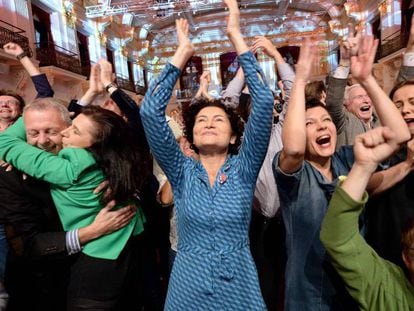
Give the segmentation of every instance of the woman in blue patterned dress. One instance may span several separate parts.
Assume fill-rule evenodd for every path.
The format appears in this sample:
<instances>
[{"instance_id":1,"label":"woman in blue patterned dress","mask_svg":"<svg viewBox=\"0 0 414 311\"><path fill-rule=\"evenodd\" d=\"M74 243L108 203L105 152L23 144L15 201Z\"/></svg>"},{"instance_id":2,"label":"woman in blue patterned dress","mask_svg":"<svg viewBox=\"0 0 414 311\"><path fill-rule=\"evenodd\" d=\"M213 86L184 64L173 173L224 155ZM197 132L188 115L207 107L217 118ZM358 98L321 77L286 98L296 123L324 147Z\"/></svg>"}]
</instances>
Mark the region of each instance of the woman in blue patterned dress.
<instances>
[{"instance_id":1,"label":"woman in blue patterned dress","mask_svg":"<svg viewBox=\"0 0 414 311\"><path fill-rule=\"evenodd\" d=\"M165 110L175 84L188 60L194 52L194 48L188 38L188 22L181 19L176 21L178 40L179 45L174 56L148 91L141 109L141 116L150 146L158 162L166 174L173 188L177 216L178 240L178 252L174 264L170 281L165 310L266 310L260 290L256 269L249 250L248 231L251 212L251 204L257 176L267 149L272 121L273 96L265 81L264 75L241 35L239 24L239 10L236 0L224 0L230 11L227 32L239 56L239 60L243 68L253 103L250 117L245 127L243 141L238 149L241 133L234 111L224 106L222 102L201 100L193 103L185 117L186 135L200 156L198 161L183 156L165 120Z\"/></svg>"}]
</instances>

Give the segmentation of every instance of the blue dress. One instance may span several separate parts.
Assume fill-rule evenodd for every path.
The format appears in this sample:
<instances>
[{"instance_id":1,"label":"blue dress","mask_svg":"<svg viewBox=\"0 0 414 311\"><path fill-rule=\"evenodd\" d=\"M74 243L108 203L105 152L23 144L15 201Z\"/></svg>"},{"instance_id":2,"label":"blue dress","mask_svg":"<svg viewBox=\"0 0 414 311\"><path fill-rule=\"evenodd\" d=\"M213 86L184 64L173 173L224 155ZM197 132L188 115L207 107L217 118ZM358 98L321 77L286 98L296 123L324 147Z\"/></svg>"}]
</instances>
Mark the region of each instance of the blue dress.
<instances>
[{"instance_id":1,"label":"blue dress","mask_svg":"<svg viewBox=\"0 0 414 311\"><path fill-rule=\"evenodd\" d=\"M148 91L141 109L141 116L150 146L159 164L166 174L173 188L177 216L178 244L178 252L174 264L168 290L165 310L266 310L260 289L256 269L250 252L248 234L253 194L258 173L267 150L272 121L273 96L265 82L264 76L252 53L247 52L239 57L246 77L253 103L250 118L246 125L242 144L238 155L228 157L218 173L214 185L210 186L207 173L201 163L183 155L174 137L165 120L164 111L180 73L179 69L168 63L162 73Z\"/></svg>"}]
</instances>

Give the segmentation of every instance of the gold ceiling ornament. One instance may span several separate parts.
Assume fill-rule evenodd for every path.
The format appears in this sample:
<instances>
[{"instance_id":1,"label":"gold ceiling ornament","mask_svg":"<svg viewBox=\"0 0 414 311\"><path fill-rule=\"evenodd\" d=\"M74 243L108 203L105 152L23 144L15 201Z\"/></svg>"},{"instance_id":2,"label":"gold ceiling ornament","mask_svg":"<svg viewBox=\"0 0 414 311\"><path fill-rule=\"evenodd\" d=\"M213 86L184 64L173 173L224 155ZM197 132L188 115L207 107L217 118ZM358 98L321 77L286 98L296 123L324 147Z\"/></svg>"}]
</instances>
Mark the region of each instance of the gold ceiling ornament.
<instances>
[{"instance_id":1,"label":"gold ceiling ornament","mask_svg":"<svg viewBox=\"0 0 414 311\"><path fill-rule=\"evenodd\" d=\"M128 54L128 50L126 46L120 46L120 51L123 56L127 58L129 53Z\"/></svg>"},{"instance_id":2,"label":"gold ceiling ornament","mask_svg":"<svg viewBox=\"0 0 414 311\"><path fill-rule=\"evenodd\" d=\"M348 17L349 17L357 22L357 23L366 21L368 17L368 12L364 10L361 10L359 5L356 1L352 0L348 0L344 5L345 11Z\"/></svg>"},{"instance_id":3,"label":"gold ceiling ornament","mask_svg":"<svg viewBox=\"0 0 414 311\"><path fill-rule=\"evenodd\" d=\"M338 20L331 20L327 23L329 24L330 30L334 35L338 36L340 41L345 40L348 35L349 30L347 26L343 26L341 22Z\"/></svg>"},{"instance_id":4,"label":"gold ceiling ornament","mask_svg":"<svg viewBox=\"0 0 414 311\"><path fill-rule=\"evenodd\" d=\"M107 38L105 34L103 33L105 32L98 31L97 35L99 39L99 41L102 46L105 46L107 42Z\"/></svg>"}]
</instances>

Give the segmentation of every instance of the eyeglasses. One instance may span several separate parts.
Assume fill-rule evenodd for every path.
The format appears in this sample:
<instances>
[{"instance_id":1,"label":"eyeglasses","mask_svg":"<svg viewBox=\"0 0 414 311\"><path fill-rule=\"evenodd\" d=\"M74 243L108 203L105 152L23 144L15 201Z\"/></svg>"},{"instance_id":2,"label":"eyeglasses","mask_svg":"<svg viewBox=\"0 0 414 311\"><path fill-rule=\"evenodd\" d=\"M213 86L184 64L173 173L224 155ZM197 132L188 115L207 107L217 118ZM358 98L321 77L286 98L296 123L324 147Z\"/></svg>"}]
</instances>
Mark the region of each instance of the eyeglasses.
<instances>
[{"instance_id":1,"label":"eyeglasses","mask_svg":"<svg viewBox=\"0 0 414 311\"><path fill-rule=\"evenodd\" d=\"M370 97L366 94L360 94L362 95L358 95L356 96L351 98L351 100L356 100L354 99L361 100L362 100L366 98L370 99Z\"/></svg>"}]
</instances>

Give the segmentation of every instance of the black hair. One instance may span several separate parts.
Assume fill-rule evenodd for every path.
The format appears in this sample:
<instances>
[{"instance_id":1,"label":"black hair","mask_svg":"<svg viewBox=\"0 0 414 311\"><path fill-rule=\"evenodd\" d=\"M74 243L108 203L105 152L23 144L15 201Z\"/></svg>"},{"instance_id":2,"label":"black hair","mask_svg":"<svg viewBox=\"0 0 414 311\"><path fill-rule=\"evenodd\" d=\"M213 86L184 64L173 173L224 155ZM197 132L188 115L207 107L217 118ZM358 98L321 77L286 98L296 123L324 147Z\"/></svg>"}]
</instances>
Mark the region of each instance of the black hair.
<instances>
[{"instance_id":1,"label":"black hair","mask_svg":"<svg viewBox=\"0 0 414 311\"><path fill-rule=\"evenodd\" d=\"M325 105L319 100L315 98L311 98L310 100L306 101L305 106L305 110L312 109L310 108L320 107L327 111L329 113Z\"/></svg>"},{"instance_id":2,"label":"black hair","mask_svg":"<svg viewBox=\"0 0 414 311\"><path fill-rule=\"evenodd\" d=\"M183 108L183 119L185 127L184 129L184 133L187 139L190 143L193 150L197 153L200 152L194 144L193 137L193 130L196 116L203 108L210 107L216 107L220 108L224 110L230 122L232 130L234 135L236 135L236 140L234 144L230 144L228 150L229 154L237 154L241 142L241 138L243 133L244 128L244 124L238 113L232 108L223 104L222 100L210 100L202 97L202 98L195 100L188 106Z\"/></svg>"},{"instance_id":3,"label":"black hair","mask_svg":"<svg viewBox=\"0 0 414 311\"><path fill-rule=\"evenodd\" d=\"M109 194L102 196L101 202L105 204L113 199L119 202L124 202L134 198L143 185L146 178L145 174L144 163L141 163L142 158L139 147L124 119L115 113L98 106L88 106L83 109L81 113L87 117L96 126L92 134L94 138L93 144L87 148L92 154L96 160L98 166L103 172L108 182L108 186L110 190Z\"/></svg>"}]
</instances>

